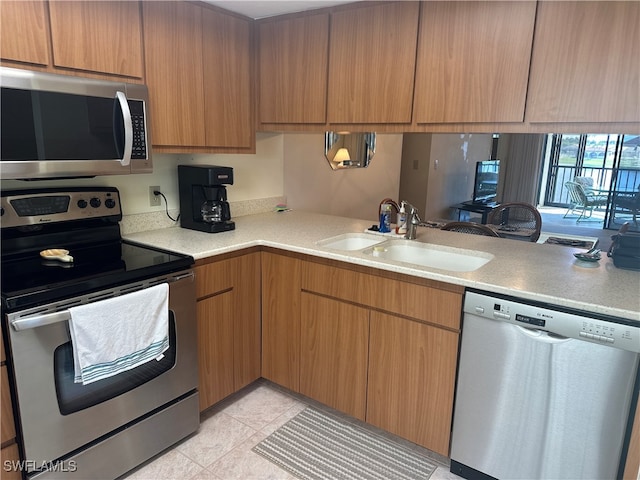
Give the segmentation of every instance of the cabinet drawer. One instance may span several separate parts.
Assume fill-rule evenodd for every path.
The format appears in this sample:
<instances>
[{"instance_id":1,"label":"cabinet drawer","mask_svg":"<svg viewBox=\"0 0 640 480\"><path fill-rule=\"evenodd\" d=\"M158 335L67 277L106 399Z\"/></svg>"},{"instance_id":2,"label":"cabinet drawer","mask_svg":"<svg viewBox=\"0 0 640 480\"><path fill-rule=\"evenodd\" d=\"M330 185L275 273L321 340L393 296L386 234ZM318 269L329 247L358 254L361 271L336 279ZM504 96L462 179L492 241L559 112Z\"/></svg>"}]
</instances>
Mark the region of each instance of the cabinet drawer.
<instances>
[{"instance_id":1,"label":"cabinet drawer","mask_svg":"<svg viewBox=\"0 0 640 480\"><path fill-rule=\"evenodd\" d=\"M429 286L415 284L402 281L311 262L305 262L302 271L302 289L386 311L406 316L456 330L460 329L460 320L462 304L462 294Z\"/></svg>"},{"instance_id":2,"label":"cabinet drawer","mask_svg":"<svg viewBox=\"0 0 640 480\"><path fill-rule=\"evenodd\" d=\"M2 365L0 374L1 376L1 416L0 420L1 426L1 443L3 444L13 439L16 435L13 417L12 407L12 403L9 388L7 367Z\"/></svg>"},{"instance_id":3,"label":"cabinet drawer","mask_svg":"<svg viewBox=\"0 0 640 480\"><path fill-rule=\"evenodd\" d=\"M233 288L234 277L233 273L234 263L234 259L230 259L195 267L196 281L196 296L198 299Z\"/></svg>"}]
</instances>

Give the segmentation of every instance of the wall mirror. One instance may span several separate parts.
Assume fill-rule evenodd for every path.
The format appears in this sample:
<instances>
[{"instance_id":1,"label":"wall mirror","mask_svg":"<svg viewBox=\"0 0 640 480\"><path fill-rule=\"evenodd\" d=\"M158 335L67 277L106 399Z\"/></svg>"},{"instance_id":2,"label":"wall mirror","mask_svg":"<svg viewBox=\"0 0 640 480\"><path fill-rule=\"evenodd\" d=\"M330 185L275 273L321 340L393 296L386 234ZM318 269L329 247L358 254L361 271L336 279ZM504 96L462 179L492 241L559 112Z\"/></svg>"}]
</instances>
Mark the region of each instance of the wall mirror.
<instances>
[{"instance_id":1,"label":"wall mirror","mask_svg":"<svg viewBox=\"0 0 640 480\"><path fill-rule=\"evenodd\" d=\"M341 132L334 132L330 131L325 133L325 156L332 169L336 170L348 168L364 168L368 166L375 153L376 132L357 133Z\"/></svg>"}]
</instances>

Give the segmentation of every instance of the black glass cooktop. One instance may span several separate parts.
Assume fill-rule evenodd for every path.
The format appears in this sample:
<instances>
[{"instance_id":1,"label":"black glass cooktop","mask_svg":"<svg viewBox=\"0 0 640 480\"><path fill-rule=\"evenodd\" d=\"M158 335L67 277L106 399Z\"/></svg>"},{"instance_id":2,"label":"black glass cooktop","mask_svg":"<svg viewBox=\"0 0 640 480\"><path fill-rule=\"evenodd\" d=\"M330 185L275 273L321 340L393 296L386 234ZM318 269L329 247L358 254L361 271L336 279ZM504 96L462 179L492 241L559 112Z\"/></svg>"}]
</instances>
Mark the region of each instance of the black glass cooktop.
<instances>
[{"instance_id":1,"label":"black glass cooktop","mask_svg":"<svg viewBox=\"0 0 640 480\"><path fill-rule=\"evenodd\" d=\"M25 252L9 257L3 256L1 285L2 297L2 307L8 311L30 307L115 286L137 281L182 270L193 265L194 259L190 256L130 243L123 240L89 246L78 245L68 250L74 260L71 264L55 260L46 260L40 257L39 252Z\"/></svg>"}]
</instances>

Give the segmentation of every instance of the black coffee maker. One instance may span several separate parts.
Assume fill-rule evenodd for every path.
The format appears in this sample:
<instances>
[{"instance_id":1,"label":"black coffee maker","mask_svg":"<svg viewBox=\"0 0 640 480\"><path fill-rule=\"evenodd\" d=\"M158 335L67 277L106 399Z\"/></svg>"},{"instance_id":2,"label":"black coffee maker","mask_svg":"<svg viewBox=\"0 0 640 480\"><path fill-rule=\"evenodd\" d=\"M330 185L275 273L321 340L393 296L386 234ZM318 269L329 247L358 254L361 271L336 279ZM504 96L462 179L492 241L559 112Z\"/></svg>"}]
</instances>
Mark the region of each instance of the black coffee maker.
<instances>
[{"instance_id":1,"label":"black coffee maker","mask_svg":"<svg viewBox=\"0 0 640 480\"><path fill-rule=\"evenodd\" d=\"M180 212L180 227L212 233L234 230L236 225L231 219L225 184L233 185L233 169L229 167L209 165L178 165Z\"/></svg>"}]
</instances>

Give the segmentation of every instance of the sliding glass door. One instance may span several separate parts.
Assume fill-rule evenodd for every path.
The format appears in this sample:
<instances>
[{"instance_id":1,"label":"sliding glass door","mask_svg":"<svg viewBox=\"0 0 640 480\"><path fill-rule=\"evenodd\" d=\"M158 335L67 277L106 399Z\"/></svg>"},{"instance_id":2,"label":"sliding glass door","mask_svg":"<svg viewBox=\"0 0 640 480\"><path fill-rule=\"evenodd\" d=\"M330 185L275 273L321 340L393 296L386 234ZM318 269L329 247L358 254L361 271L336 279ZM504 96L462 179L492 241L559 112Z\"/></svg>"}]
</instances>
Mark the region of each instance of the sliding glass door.
<instances>
[{"instance_id":1,"label":"sliding glass door","mask_svg":"<svg viewBox=\"0 0 640 480\"><path fill-rule=\"evenodd\" d=\"M626 219L633 219L633 212L621 205L626 204L629 196L637 193L640 186L640 158L639 135L571 134L552 134L551 139L551 146L548 152L546 185L543 205L569 208L570 198L565 183L579 177L594 189L606 192L608 196L608 203L602 212L604 228L617 228Z\"/></svg>"}]
</instances>

